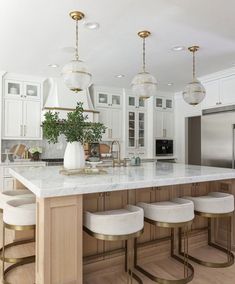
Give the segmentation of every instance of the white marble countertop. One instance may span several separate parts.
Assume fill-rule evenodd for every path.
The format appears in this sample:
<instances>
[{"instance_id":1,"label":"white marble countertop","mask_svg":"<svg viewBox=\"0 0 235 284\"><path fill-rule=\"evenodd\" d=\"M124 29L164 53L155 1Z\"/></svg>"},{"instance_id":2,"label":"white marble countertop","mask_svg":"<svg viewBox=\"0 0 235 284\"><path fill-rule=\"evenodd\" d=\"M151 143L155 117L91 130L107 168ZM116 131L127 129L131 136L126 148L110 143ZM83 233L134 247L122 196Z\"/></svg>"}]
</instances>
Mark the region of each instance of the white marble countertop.
<instances>
[{"instance_id":1,"label":"white marble countertop","mask_svg":"<svg viewBox=\"0 0 235 284\"><path fill-rule=\"evenodd\" d=\"M222 168L198 166L187 165L183 164L159 162L152 162L148 163L144 163L138 167L104 168L109 173L101 175L88 175L66 176L59 173L60 167L56 166L46 167L28 167L10 168L10 174L18 180L34 193L38 197L42 198L49 197L64 196L82 194L113 191L129 189L133 189L182 184L218 180L235 179L235 170Z\"/></svg>"},{"instance_id":2,"label":"white marble countertop","mask_svg":"<svg viewBox=\"0 0 235 284\"><path fill-rule=\"evenodd\" d=\"M24 160L22 159L21 161L19 160L11 162L2 162L1 161L0 166L13 167L21 165L23 166L25 165L29 166L27 165L46 165L46 162L42 161L38 161Z\"/></svg>"}]
</instances>

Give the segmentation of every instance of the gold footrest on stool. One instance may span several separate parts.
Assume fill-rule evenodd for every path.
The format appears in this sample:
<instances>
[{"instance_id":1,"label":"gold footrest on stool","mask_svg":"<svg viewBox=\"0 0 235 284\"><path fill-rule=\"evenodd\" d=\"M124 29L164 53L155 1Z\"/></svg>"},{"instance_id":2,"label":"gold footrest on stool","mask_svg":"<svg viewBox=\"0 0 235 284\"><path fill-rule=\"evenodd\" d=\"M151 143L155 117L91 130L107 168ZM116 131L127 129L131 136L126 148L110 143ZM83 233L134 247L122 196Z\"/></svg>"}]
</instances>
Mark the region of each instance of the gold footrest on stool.
<instances>
[{"instance_id":1,"label":"gold footrest on stool","mask_svg":"<svg viewBox=\"0 0 235 284\"><path fill-rule=\"evenodd\" d=\"M193 256L189 254L188 257L191 260L201 265L212 268L221 268L228 267L234 264L234 256L232 252L231 251L231 221L232 223L231 217L233 214L233 212L229 213L219 214L212 214L199 212L195 212L196 215L206 218L208 218L208 246L212 247L226 254L227 256L227 261L218 263L219 262L210 262L202 260ZM215 218L221 218L226 216L227 220L227 248L225 248L219 245L212 242L211 231L211 220ZM184 254L181 243L182 243L182 234L180 229L179 231L179 254L182 255Z\"/></svg>"},{"instance_id":2,"label":"gold footrest on stool","mask_svg":"<svg viewBox=\"0 0 235 284\"><path fill-rule=\"evenodd\" d=\"M149 278L153 281L158 283L161 284L185 284L189 282L193 279L194 275L194 269L192 265L188 262L188 227L192 225L192 221L181 223L164 223L158 222L145 218L145 221L153 225L155 225L159 227L171 228L171 257L184 265L184 277L180 279L165 279L154 275L149 272L139 265L137 263L137 241L135 238L135 254L134 258L135 262L134 266L136 270L140 272ZM185 230L185 236L184 241L186 250L184 254L183 255L183 259L180 257L174 254L175 232L175 228L181 228L182 226Z\"/></svg>"}]
</instances>

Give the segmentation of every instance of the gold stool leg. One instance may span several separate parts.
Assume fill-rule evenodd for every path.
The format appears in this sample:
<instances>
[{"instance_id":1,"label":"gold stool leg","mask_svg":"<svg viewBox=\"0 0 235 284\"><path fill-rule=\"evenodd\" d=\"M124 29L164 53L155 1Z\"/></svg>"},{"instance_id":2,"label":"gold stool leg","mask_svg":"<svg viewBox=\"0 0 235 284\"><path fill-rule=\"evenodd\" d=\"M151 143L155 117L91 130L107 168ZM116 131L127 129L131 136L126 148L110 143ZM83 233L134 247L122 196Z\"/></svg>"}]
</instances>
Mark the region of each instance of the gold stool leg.
<instances>
[{"instance_id":1,"label":"gold stool leg","mask_svg":"<svg viewBox=\"0 0 235 284\"><path fill-rule=\"evenodd\" d=\"M208 245L226 254L227 256L227 262L217 263L205 261L204 261L189 254L188 253L188 258L193 261L201 265L212 268L219 268L228 267L234 264L234 256L232 252L231 251L231 227L232 219L230 215L227 215L227 247L225 248L219 245L212 242L212 217L205 217L208 218ZM185 249L184 247L184 251L182 251L182 247L179 243L179 254L183 256L184 256ZM182 234L180 231L179 236L179 241L181 244L182 240Z\"/></svg>"},{"instance_id":2,"label":"gold stool leg","mask_svg":"<svg viewBox=\"0 0 235 284\"><path fill-rule=\"evenodd\" d=\"M143 274L153 281L158 283L161 284L185 284L189 282L193 279L194 273L194 269L192 265L186 260L186 255L184 260L180 257L176 255L175 255L174 251L175 239L175 232L173 227L171 227L171 257L173 258L184 265L184 275L188 275L186 276L184 276L184 278L172 280L170 279L161 278L152 274L139 265L137 263L137 245L135 241L135 258L134 265L135 263L135 268ZM190 271L192 273L186 272L190 270ZM181 246L180 243L179 246Z\"/></svg>"}]
</instances>

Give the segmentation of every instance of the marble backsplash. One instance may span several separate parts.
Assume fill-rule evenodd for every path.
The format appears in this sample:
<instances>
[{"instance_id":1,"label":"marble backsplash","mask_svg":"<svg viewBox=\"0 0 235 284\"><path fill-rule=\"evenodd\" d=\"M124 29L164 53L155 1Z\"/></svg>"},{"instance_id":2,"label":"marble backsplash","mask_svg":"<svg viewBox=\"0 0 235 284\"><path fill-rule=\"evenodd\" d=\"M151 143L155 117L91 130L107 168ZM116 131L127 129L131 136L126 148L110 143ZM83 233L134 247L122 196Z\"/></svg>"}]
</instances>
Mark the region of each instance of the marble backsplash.
<instances>
[{"instance_id":1,"label":"marble backsplash","mask_svg":"<svg viewBox=\"0 0 235 284\"><path fill-rule=\"evenodd\" d=\"M23 144L27 146L27 148L38 146L42 148L42 151L41 158L63 158L66 145L67 144L65 138L61 136L59 139L58 143L54 144L50 144L45 140L2 140L2 153L5 153L6 149L10 149L12 147L17 144Z\"/></svg>"}]
</instances>

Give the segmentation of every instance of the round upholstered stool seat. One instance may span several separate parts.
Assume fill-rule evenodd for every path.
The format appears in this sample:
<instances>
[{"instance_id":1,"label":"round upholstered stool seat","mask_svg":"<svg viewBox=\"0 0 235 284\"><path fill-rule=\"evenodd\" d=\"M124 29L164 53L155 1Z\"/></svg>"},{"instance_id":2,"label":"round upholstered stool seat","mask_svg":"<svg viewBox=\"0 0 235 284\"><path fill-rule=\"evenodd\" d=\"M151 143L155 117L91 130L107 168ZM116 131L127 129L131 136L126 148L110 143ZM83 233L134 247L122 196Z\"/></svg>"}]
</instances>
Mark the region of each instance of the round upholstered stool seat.
<instances>
[{"instance_id":1,"label":"round upholstered stool seat","mask_svg":"<svg viewBox=\"0 0 235 284\"><path fill-rule=\"evenodd\" d=\"M139 202L137 205L142 208L143 208L145 218L154 221L161 223L181 223L188 222L194 219L194 205L192 201L185 199L180 198L176 198L170 201L164 201L160 202L150 203Z\"/></svg>"},{"instance_id":2,"label":"round upholstered stool seat","mask_svg":"<svg viewBox=\"0 0 235 284\"><path fill-rule=\"evenodd\" d=\"M127 207L123 209L113 210L93 213L89 212L85 212L84 217L84 226L89 230L94 233L102 235L123 236L136 233L142 230L144 226L144 216L143 209L136 206L131 205L127 205Z\"/></svg>"},{"instance_id":3,"label":"round upholstered stool seat","mask_svg":"<svg viewBox=\"0 0 235 284\"><path fill-rule=\"evenodd\" d=\"M35 199L36 198L33 197L29 198L23 198L13 199L5 203L3 215L3 220L5 224L19 226L28 226L35 225L36 223L36 206Z\"/></svg>"},{"instance_id":4,"label":"round upholstered stool seat","mask_svg":"<svg viewBox=\"0 0 235 284\"><path fill-rule=\"evenodd\" d=\"M217 214L224 214L229 213L234 211L234 196L230 194L219 192L212 192L205 196L194 197L188 196L183 198L193 201L194 205L195 211L204 213Z\"/></svg>"},{"instance_id":5,"label":"round upholstered stool seat","mask_svg":"<svg viewBox=\"0 0 235 284\"><path fill-rule=\"evenodd\" d=\"M131 205L127 205L124 209L113 210L93 213L89 212L84 212L84 231L97 239L109 241L116 241L120 240L125 241L126 245L125 254L125 264L127 275L127 282L128 284L132 283L132 277L139 283L143 283L139 276L133 272L133 261L131 251L133 251L133 241L132 244L132 248L130 242L141 235L143 233L144 221L144 214L143 209L136 206Z\"/></svg>"},{"instance_id":6,"label":"round upholstered stool seat","mask_svg":"<svg viewBox=\"0 0 235 284\"><path fill-rule=\"evenodd\" d=\"M0 209L4 210L3 209L6 202L12 200L12 199L25 198L31 198L35 195L28 190L21 189L23 190L8 190L0 193Z\"/></svg>"}]
</instances>

